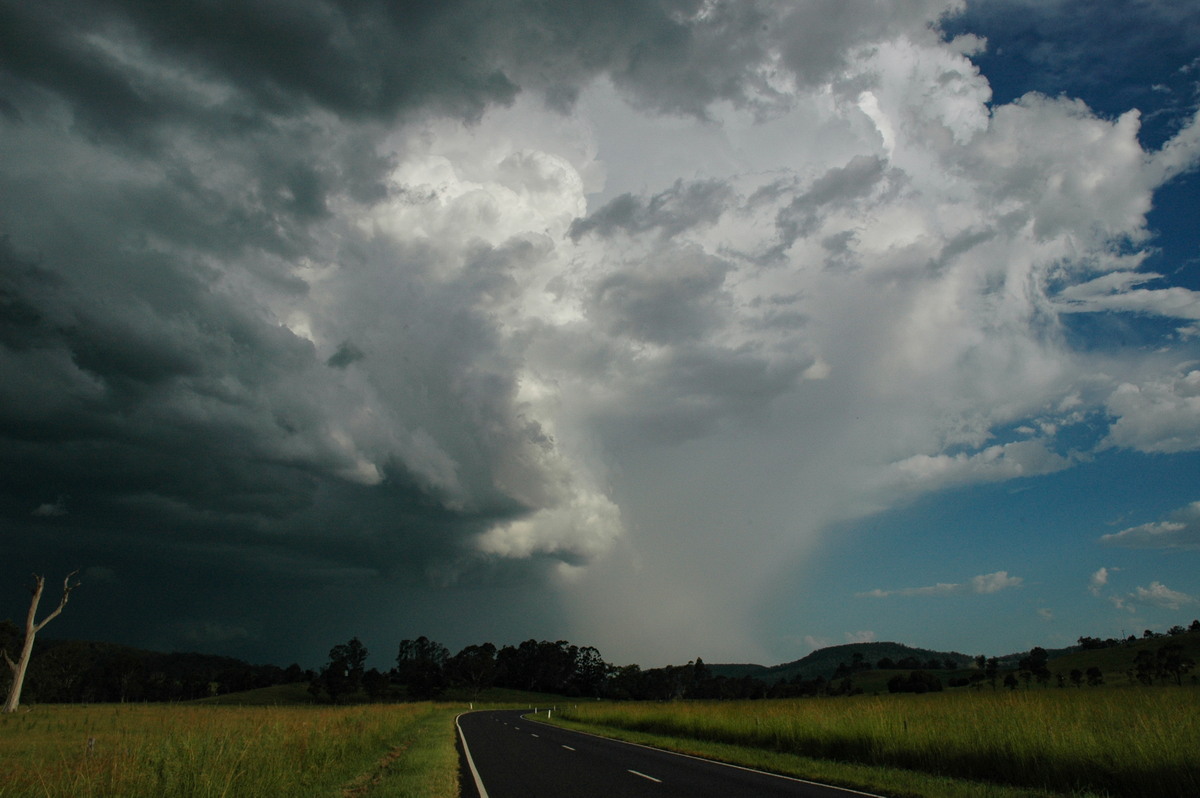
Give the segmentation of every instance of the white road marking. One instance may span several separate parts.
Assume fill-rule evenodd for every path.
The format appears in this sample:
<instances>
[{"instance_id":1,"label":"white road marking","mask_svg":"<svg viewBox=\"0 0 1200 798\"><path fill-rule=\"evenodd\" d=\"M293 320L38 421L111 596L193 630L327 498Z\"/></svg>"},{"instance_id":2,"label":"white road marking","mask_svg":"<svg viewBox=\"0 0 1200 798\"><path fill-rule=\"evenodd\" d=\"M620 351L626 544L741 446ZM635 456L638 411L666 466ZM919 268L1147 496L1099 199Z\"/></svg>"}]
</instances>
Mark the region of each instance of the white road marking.
<instances>
[{"instance_id":1,"label":"white road marking","mask_svg":"<svg viewBox=\"0 0 1200 798\"><path fill-rule=\"evenodd\" d=\"M456 724L465 756L476 786L479 798L489 798L479 773L474 762L465 738L463 731L459 722L460 715L456 717Z\"/></svg>"},{"instance_id":2,"label":"white road marking","mask_svg":"<svg viewBox=\"0 0 1200 798\"><path fill-rule=\"evenodd\" d=\"M633 746L662 754L700 761L713 766L726 767L778 779L827 788L837 789L848 795L858 795L867 798L885 798L877 794L865 792L843 787L833 787L828 784L769 772L749 767L741 766L659 748L583 731L575 730L574 734L579 734L616 744Z\"/></svg>"},{"instance_id":3,"label":"white road marking","mask_svg":"<svg viewBox=\"0 0 1200 798\"><path fill-rule=\"evenodd\" d=\"M662 780L653 777L637 771L631 769L627 771L627 772L651 781L657 783L662 783Z\"/></svg>"},{"instance_id":4,"label":"white road marking","mask_svg":"<svg viewBox=\"0 0 1200 798\"><path fill-rule=\"evenodd\" d=\"M570 746L566 745L562 745L561 747L567 750L571 751L575 751L576 749Z\"/></svg>"},{"instance_id":5,"label":"white road marking","mask_svg":"<svg viewBox=\"0 0 1200 798\"><path fill-rule=\"evenodd\" d=\"M540 736L536 734L531 734L532 737L537 738Z\"/></svg>"}]
</instances>

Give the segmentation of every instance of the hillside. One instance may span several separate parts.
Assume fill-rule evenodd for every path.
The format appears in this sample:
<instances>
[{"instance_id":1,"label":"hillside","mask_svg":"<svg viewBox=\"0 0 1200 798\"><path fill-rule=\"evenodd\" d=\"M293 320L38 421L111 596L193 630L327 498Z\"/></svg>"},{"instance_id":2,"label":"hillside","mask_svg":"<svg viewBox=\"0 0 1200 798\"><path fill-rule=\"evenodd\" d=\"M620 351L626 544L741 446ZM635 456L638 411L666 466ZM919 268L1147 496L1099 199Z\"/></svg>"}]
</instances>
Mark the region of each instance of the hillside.
<instances>
[{"instance_id":1,"label":"hillside","mask_svg":"<svg viewBox=\"0 0 1200 798\"><path fill-rule=\"evenodd\" d=\"M1058 656L1051 655L1048 666L1052 672L1068 674L1073 669L1084 671L1091 667L1100 668L1108 684L1122 684L1130 681L1129 672L1136 670L1136 660L1139 652L1146 651L1156 654L1164 646L1176 644L1182 648L1182 656L1200 664L1200 630L1171 635L1159 636L1122 642L1115 646L1089 649L1076 649ZM1187 679L1195 679L1197 674L1195 670Z\"/></svg>"},{"instance_id":2,"label":"hillside","mask_svg":"<svg viewBox=\"0 0 1200 798\"><path fill-rule=\"evenodd\" d=\"M861 655L862 661L874 667L879 660L889 658L897 663L908 658L914 658L924 664L936 659L944 667L945 660L951 660L957 668L969 667L973 661L972 657L956 652L942 652L909 646L893 642L872 642L840 645L819 649L796 661L768 667L759 665L735 664L730 665L720 664L707 666L713 674L739 678L747 675L768 683L799 677L809 679L820 676L826 679L831 679L841 663L852 664L856 654Z\"/></svg>"},{"instance_id":3,"label":"hillside","mask_svg":"<svg viewBox=\"0 0 1200 798\"><path fill-rule=\"evenodd\" d=\"M760 679L766 678L765 674L769 670L767 666L755 664L717 664L705 665L713 676L722 676L727 678L738 679L748 676Z\"/></svg>"}]
</instances>

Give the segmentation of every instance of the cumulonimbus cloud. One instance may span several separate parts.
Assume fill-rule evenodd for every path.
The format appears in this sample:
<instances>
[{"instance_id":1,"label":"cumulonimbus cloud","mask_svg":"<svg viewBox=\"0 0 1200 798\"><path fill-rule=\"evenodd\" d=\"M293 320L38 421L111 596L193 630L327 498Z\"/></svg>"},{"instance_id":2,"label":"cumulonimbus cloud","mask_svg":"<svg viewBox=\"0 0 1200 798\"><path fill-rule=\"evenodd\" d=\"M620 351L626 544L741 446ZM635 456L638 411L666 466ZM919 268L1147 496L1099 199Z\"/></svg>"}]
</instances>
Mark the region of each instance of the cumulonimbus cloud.
<instances>
[{"instance_id":1,"label":"cumulonimbus cloud","mask_svg":"<svg viewBox=\"0 0 1200 798\"><path fill-rule=\"evenodd\" d=\"M1200 148L1195 117L1154 150L1139 142L1139 114L1098 115L1074 99L1034 94L999 104L972 59L986 43L974 36L943 37L937 25L965 6L954 0L563 4L546 8L471 0L428 4L301 0L282 16L270 2L162 7L112 1L78 14L71 3L8 3L3 73L0 274L0 490L19 529L72 528L78 540L125 541L131 549L175 545L287 579L492 578L506 567L599 563L628 545L631 577L580 582L576 622L594 629L617 592L672 629L703 629L680 618L726 615L735 630L754 590L712 591L714 560L755 580L835 524L939 489L1051 474L1080 462L1059 434L1089 415L1112 420L1103 446L1166 453L1200 449L1196 380L1185 341L1152 359L1075 351L1064 327L1083 314L1195 320L1195 294L1138 271L1151 243L1145 219L1159 187L1195 166ZM867 593L880 596L991 593L1021 584L1000 571L960 583ZM1191 539L1174 519L1114 535L1110 543ZM727 549L726 503L764 520Z\"/></svg>"}]
</instances>

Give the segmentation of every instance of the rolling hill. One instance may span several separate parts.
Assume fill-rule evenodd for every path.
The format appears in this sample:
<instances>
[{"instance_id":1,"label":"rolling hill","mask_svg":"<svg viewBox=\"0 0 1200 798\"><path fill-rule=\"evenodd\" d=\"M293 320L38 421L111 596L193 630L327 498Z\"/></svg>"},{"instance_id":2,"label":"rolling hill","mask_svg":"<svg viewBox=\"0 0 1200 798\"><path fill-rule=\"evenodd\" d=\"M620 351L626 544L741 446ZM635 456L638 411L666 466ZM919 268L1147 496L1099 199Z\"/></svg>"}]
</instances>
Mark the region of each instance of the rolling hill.
<instances>
[{"instance_id":1,"label":"rolling hill","mask_svg":"<svg viewBox=\"0 0 1200 798\"><path fill-rule=\"evenodd\" d=\"M914 658L923 664L933 660L944 664L946 660L952 661L956 668L971 667L973 657L956 652L943 652L909 646L893 642L871 642L847 644L819 649L798 660L770 667L750 664L721 664L707 665L711 673L732 678L740 678L747 675L769 683L781 680L790 680L796 677L811 679L819 676L828 679L832 678L839 665L853 663L856 654L861 655L862 661L874 667L878 661L886 657L897 663L907 658Z\"/></svg>"}]
</instances>

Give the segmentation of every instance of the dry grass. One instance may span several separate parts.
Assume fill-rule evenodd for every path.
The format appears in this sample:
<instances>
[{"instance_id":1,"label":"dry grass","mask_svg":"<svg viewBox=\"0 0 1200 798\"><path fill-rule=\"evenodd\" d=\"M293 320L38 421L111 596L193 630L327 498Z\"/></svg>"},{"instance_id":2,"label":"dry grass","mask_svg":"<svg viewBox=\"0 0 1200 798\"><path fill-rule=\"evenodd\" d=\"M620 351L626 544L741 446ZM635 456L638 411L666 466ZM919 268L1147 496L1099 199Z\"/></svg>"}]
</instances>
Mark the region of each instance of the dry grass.
<instances>
[{"instance_id":1,"label":"dry grass","mask_svg":"<svg viewBox=\"0 0 1200 798\"><path fill-rule=\"evenodd\" d=\"M1060 791L1154 798L1200 794L1200 689L1154 688L1094 691L1043 689L1014 691L745 702L679 702L667 704L581 704L566 716L583 722L824 759L912 770L942 776Z\"/></svg>"},{"instance_id":2,"label":"dry grass","mask_svg":"<svg viewBox=\"0 0 1200 798\"><path fill-rule=\"evenodd\" d=\"M211 798L343 795L346 789L369 795L457 796L457 772L454 748L453 708L428 703L380 706L332 707L236 707L177 705L42 706L27 712L0 717L0 796L124 796L130 798Z\"/></svg>"}]
</instances>

